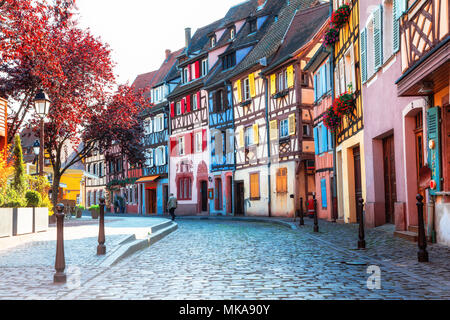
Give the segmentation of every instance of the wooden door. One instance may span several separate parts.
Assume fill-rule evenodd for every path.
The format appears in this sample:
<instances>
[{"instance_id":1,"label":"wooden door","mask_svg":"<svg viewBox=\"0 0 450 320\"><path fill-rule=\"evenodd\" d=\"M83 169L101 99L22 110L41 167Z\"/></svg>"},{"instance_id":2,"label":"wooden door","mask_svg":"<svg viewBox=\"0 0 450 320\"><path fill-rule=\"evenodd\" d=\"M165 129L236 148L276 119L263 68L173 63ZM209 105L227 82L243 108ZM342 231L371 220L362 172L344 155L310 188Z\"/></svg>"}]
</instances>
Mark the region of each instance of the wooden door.
<instances>
[{"instance_id":1,"label":"wooden door","mask_svg":"<svg viewBox=\"0 0 450 320\"><path fill-rule=\"evenodd\" d=\"M443 115L442 119L443 123L442 132L442 145L444 146L443 150L443 155L442 159L444 172L443 179L444 177L444 191L450 190L450 105L443 106Z\"/></svg>"},{"instance_id":2,"label":"wooden door","mask_svg":"<svg viewBox=\"0 0 450 320\"><path fill-rule=\"evenodd\" d=\"M239 216L245 214L244 209L244 182L240 181L235 183L235 215Z\"/></svg>"},{"instance_id":3,"label":"wooden door","mask_svg":"<svg viewBox=\"0 0 450 320\"><path fill-rule=\"evenodd\" d=\"M385 203L386 223L395 223L394 211L396 199L396 186L395 165L394 136L392 135L383 140L383 159L384 175L385 197Z\"/></svg>"},{"instance_id":4,"label":"wooden door","mask_svg":"<svg viewBox=\"0 0 450 320\"><path fill-rule=\"evenodd\" d=\"M361 167L360 150L359 146L353 149L354 166L355 190L356 211L357 215L357 222L359 222L360 210L359 202L362 197L362 190L361 171Z\"/></svg>"},{"instance_id":5,"label":"wooden door","mask_svg":"<svg viewBox=\"0 0 450 320\"><path fill-rule=\"evenodd\" d=\"M156 205L157 201L156 196L156 189L146 189L146 214L155 214L156 212Z\"/></svg>"},{"instance_id":6,"label":"wooden door","mask_svg":"<svg viewBox=\"0 0 450 320\"><path fill-rule=\"evenodd\" d=\"M163 185L163 213L164 215L167 211L168 194L168 185Z\"/></svg>"},{"instance_id":7,"label":"wooden door","mask_svg":"<svg viewBox=\"0 0 450 320\"><path fill-rule=\"evenodd\" d=\"M201 210L202 212L206 212L207 211L208 193L207 182L205 181L201 181Z\"/></svg>"},{"instance_id":8,"label":"wooden door","mask_svg":"<svg viewBox=\"0 0 450 320\"><path fill-rule=\"evenodd\" d=\"M423 146L424 142L423 129L423 113L421 110L415 117L416 127L414 131L415 135L415 147L416 167L417 187L418 193L420 193L425 200L425 190L420 188L419 187L419 174L420 170L424 165L424 150Z\"/></svg>"}]
</instances>

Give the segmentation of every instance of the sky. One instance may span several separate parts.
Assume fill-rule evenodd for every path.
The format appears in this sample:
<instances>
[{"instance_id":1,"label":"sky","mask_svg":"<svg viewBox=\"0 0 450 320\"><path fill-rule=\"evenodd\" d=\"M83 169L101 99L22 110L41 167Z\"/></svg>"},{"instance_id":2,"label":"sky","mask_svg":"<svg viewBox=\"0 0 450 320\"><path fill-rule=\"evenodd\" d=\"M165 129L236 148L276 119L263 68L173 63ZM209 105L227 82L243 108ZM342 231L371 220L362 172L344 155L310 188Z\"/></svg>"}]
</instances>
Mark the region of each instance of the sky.
<instances>
[{"instance_id":1,"label":"sky","mask_svg":"<svg viewBox=\"0 0 450 320\"><path fill-rule=\"evenodd\" d=\"M229 8L244 1L242 0L167 0L163 1L149 0L76 0L79 14L78 19L82 28L89 28L94 36L100 37L102 41L108 43L112 51L112 58L116 63L115 71L119 83L133 82L137 75L158 69L165 58L165 50L169 49L173 52L185 46L185 27L191 27L193 36L196 29L209 24L225 16Z\"/></svg>"}]
</instances>

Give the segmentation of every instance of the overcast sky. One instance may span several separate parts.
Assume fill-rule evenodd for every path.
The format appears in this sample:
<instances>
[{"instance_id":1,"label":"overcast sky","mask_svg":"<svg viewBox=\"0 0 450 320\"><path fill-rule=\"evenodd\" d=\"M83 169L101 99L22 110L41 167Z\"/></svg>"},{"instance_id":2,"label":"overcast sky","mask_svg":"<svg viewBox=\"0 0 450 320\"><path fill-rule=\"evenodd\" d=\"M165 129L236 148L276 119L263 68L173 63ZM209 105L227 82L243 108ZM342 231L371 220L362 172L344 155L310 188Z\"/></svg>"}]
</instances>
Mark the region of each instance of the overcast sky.
<instances>
[{"instance_id":1,"label":"overcast sky","mask_svg":"<svg viewBox=\"0 0 450 320\"><path fill-rule=\"evenodd\" d=\"M76 0L80 15L79 19L81 27L90 28L94 36L100 36L103 41L109 44L113 51L112 58L117 64L115 71L118 77L119 82L123 83L127 81L131 84L137 75L157 69L162 64L166 48L174 51L184 47L185 36L183 31L187 27L192 27L192 35L197 28L207 25L223 17L231 6L243 2L243 0L167 0L163 1L149 0Z\"/></svg>"}]
</instances>

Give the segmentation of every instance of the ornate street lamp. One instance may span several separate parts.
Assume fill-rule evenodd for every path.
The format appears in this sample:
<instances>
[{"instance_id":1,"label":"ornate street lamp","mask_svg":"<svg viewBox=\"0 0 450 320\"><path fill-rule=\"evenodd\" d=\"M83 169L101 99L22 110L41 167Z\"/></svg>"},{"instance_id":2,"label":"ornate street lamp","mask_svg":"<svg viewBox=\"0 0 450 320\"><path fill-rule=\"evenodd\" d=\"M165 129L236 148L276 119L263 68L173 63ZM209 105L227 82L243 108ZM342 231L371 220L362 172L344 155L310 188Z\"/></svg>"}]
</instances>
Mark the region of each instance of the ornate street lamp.
<instances>
[{"instance_id":1,"label":"ornate street lamp","mask_svg":"<svg viewBox=\"0 0 450 320\"><path fill-rule=\"evenodd\" d=\"M40 175L43 176L44 174L44 119L47 115L49 111L50 105L50 100L45 92L41 88L36 95L34 99L35 110L40 118L40 148L39 157Z\"/></svg>"}]
</instances>

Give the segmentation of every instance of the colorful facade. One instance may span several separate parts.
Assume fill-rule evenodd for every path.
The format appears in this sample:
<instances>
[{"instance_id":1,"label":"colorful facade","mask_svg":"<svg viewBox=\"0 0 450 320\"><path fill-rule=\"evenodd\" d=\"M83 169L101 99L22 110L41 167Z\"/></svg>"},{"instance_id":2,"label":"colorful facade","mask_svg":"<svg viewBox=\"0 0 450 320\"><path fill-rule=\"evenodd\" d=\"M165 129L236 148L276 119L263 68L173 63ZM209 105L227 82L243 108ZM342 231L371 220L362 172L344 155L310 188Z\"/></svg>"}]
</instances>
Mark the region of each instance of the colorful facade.
<instances>
[{"instance_id":1,"label":"colorful facade","mask_svg":"<svg viewBox=\"0 0 450 320\"><path fill-rule=\"evenodd\" d=\"M0 97L0 152L2 152L6 155L7 137L7 101L4 99Z\"/></svg>"}]
</instances>

